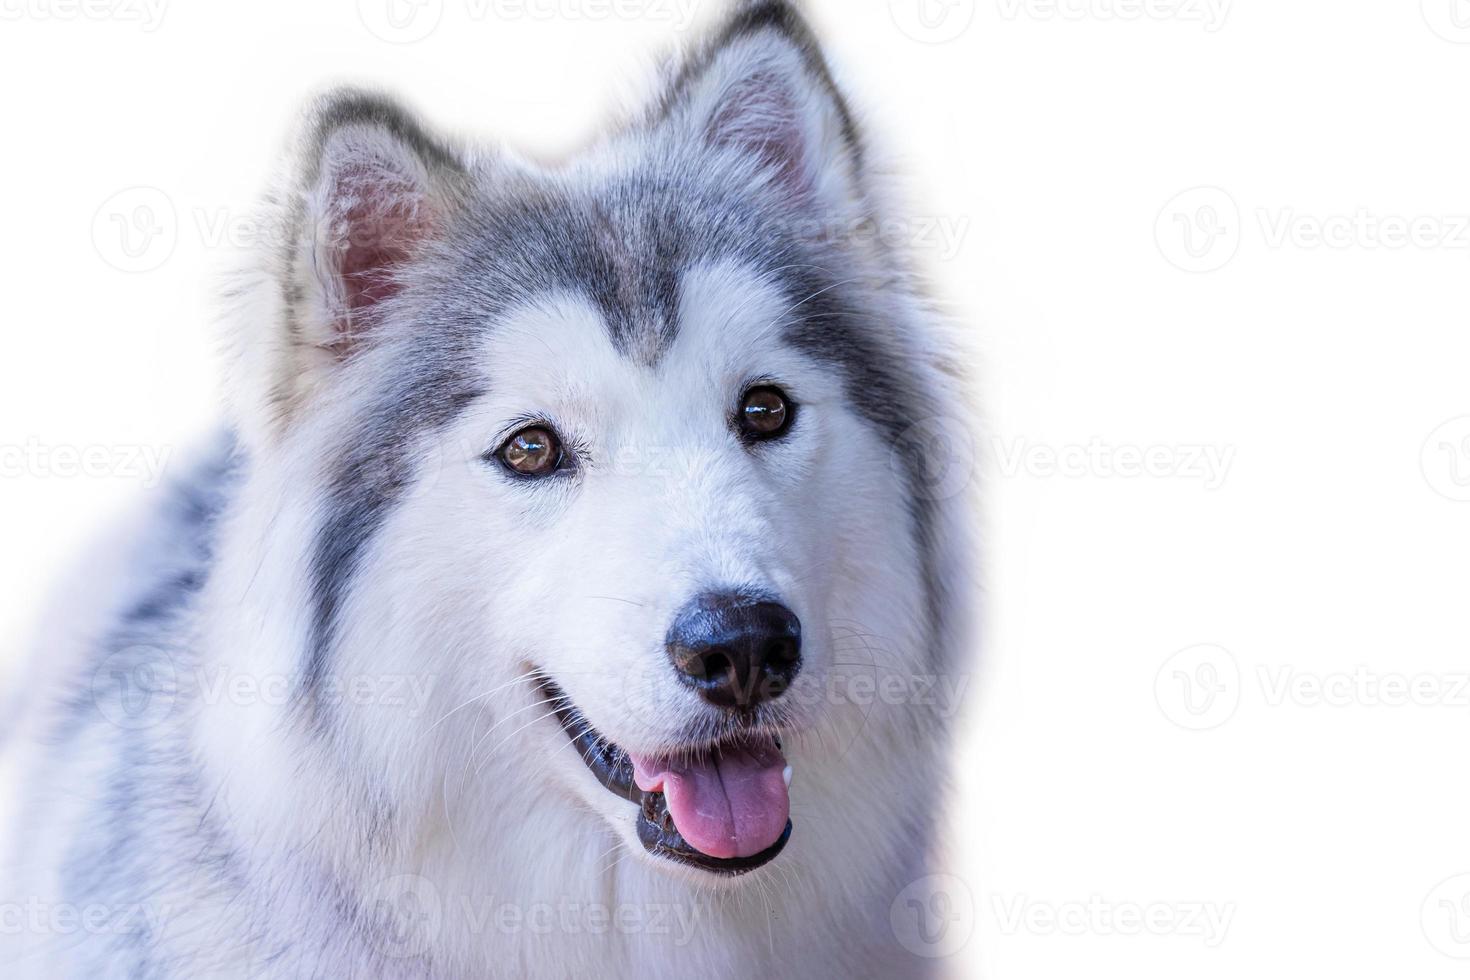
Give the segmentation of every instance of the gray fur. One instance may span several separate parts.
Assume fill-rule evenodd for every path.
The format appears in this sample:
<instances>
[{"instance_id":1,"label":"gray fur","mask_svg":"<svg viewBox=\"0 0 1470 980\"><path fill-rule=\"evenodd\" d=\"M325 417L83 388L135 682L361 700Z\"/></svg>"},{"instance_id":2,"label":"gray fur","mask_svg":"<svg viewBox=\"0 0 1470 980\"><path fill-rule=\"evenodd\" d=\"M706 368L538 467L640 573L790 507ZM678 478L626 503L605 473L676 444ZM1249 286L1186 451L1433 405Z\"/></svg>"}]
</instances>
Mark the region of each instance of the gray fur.
<instances>
[{"instance_id":1,"label":"gray fur","mask_svg":"<svg viewBox=\"0 0 1470 980\"><path fill-rule=\"evenodd\" d=\"M337 672L356 597L374 569L374 550L422 476L419 449L431 435L446 432L488 392L481 352L517 309L541 296L575 294L597 311L621 362L656 370L677 343L686 272L727 259L773 285L787 308L779 324L785 344L839 379L847 410L881 443L900 447L915 427L952 409L927 348L883 319L873 279L854 276L858 246L792 207L768 159L698 145L704 134L667 135L697 97L700 81L729 46L768 35L795 47L806 78L838 121L840 166L850 169L857 206L870 208L863 139L809 29L786 2L744 3L726 26L675 70L662 97L620 137L629 148L621 167L535 171L443 141L389 99L351 90L321 100L299 141L290 180L270 205L292 232L263 265L282 339L270 349L256 424L240 419L197 470L181 478L145 524L138 581L64 694L49 703L32 769L27 835L16 841L20 855L55 837L46 815L57 800L86 798L62 836L53 874L67 901L152 910L124 928L25 950L37 976L59 962L75 974L164 978L201 975L298 976L460 976L480 970L436 948L403 958L390 955L395 912L374 901L370 884L409 866L419 841L402 839L402 827L435 803L394 794L393 774L374 771L374 748L322 691ZM221 798L224 788L253 792L232 773L204 774L199 719L206 709L190 679L210 661L199 645L219 567L221 529L276 506L257 560L266 569L276 516L309 514L302 552L305 624L288 655L298 673L290 719L273 731L303 781L322 771L342 776L330 801L285 798L265 801L287 813L308 804L327 814L323 836L344 825L336 851L307 836L264 846ZM341 345L322 338L315 316L317 226L311 207L338 133L373 130L423 174L437 224L393 273L394 291L368 312ZM901 520L915 555L924 615L914 642L936 674L951 670L960 620L953 513L929 493L919 454L898 453ZM896 857L874 864L852 909L837 895L822 921L843 924L820 962L835 974L922 974L928 964L907 958L867 922L902 884L924 870L934 815L909 811L891 827ZM326 360L373 383L339 393L333 429L314 444L319 482L291 481L266 503L246 496L317 398L310 371ZM915 778L938 776L941 724L921 716L887 732L893 757L915 746ZM637 962L617 962L609 973L653 975ZM507 948L501 970L515 976L520 949ZM670 903L695 890L657 884ZM891 292L908 290L901 273L892 273ZM147 719L130 725L140 694ZM259 628L241 612L238 630ZM711 972L746 973L725 962Z\"/></svg>"}]
</instances>

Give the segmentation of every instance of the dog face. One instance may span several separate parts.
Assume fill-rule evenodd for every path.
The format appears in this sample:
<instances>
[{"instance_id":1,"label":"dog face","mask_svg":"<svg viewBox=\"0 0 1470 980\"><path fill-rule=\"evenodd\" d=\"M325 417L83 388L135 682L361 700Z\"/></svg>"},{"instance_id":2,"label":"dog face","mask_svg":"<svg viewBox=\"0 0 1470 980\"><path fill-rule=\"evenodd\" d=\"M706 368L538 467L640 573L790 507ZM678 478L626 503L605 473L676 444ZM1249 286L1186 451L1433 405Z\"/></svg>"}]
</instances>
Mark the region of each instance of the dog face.
<instances>
[{"instance_id":1,"label":"dog face","mask_svg":"<svg viewBox=\"0 0 1470 980\"><path fill-rule=\"evenodd\" d=\"M386 101L347 92L320 105L283 206L296 233L272 266L274 333L241 345L241 413L254 456L276 460L278 492L306 515L304 689L345 674L401 669L435 676L435 707L410 721L362 715L316 722L352 727L364 757L402 774L391 792L403 802L435 794L472 824L482 778L554 784L655 864L732 878L772 860L788 841L792 768L853 765L836 733L889 723L839 693L845 671L924 673L938 646L941 515L927 490L929 431L942 388L892 254L858 231L874 215L855 128L807 32L782 4L750 9L685 66L649 116L564 166L550 169L448 147ZM813 796L832 772L811 776Z\"/></svg>"}]
</instances>

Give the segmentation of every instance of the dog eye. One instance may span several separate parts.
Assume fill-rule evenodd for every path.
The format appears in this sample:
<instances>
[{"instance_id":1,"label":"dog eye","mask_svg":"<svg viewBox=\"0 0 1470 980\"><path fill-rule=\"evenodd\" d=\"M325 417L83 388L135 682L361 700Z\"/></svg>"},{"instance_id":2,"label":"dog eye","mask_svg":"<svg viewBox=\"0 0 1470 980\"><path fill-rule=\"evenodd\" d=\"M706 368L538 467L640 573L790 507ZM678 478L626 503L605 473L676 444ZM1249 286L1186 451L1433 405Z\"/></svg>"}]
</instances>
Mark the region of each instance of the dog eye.
<instances>
[{"instance_id":1,"label":"dog eye","mask_svg":"<svg viewBox=\"0 0 1470 980\"><path fill-rule=\"evenodd\" d=\"M552 430L544 426L534 425L520 430L513 435L497 450L496 455L507 468L519 475L529 477L543 477L555 472L562 464L563 452L560 440Z\"/></svg>"},{"instance_id":2,"label":"dog eye","mask_svg":"<svg viewBox=\"0 0 1470 980\"><path fill-rule=\"evenodd\" d=\"M739 427L743 435L750 439L762 440L779 437L789 429L794 413L795 407L778 387L762 385L749 389L742 398L738 420Z\"/></svg>"}]
</instances>

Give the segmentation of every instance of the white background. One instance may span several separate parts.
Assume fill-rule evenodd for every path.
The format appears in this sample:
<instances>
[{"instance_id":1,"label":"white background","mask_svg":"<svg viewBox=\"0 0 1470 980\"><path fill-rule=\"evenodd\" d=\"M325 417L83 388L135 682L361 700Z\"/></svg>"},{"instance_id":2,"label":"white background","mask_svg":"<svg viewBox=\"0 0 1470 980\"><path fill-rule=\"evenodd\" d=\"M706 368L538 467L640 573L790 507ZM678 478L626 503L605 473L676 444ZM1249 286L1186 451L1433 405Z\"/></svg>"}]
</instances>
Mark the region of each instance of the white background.
<instances>
[{"instance_id":1,"label":"white background","mask_svg":"<svg viewBox=\"0 0 1470 980\"><path fill-rule=\"evenodd\" d=\"M959 758L951 880L920 896L950 917L938 949L957 974L993 977L1463 976L1470 953L1470 877L1470 782L1467 777L1470 439L1470 180L1470 4L1462 0L1030 0L824 0L811 11L872 130L910 176L912 228L940 290L959 313L983 412L986 583L984 654L965 703L974 726ZM385 0L228 4L130 0L0 0L0 90L4 91L0 476L0 663L13 664L44 589L75 546L118 508L154 492L148 454L180 459L217 414L210 289L305 94L334 79L378 83L399 92L441 125L551 155L575 148L644 76L655 52L719 10L698 0L424 0L404 32L387 26ZM120 221L161 231L135 256L122 251ZM72 473L85 449L94 474Z\"/></svg>"}]
</instances>

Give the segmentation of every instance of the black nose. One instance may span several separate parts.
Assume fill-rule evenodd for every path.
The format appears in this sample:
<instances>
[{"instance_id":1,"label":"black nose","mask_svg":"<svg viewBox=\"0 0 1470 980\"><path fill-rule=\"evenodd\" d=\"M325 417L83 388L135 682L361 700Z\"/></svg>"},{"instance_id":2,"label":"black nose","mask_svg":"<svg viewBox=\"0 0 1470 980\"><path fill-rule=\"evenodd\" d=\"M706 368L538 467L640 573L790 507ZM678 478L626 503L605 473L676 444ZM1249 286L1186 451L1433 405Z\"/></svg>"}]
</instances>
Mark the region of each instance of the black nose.
<instances>
[{"instance_id":1,"label":"black nose","mask_svg":"<svg viewBox=\"0 0 1470 980\"><path fill-rule=\"evenodd\" d=\"M691 601L677 614L666 639L668 652L680 677L710 703L725 709L744 710L781 695L800 669L800 623L795 614L778 602L747 595L723 593L702 595Z\"/></svg>"}]
</instances>

